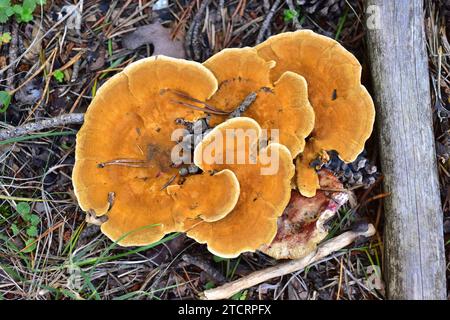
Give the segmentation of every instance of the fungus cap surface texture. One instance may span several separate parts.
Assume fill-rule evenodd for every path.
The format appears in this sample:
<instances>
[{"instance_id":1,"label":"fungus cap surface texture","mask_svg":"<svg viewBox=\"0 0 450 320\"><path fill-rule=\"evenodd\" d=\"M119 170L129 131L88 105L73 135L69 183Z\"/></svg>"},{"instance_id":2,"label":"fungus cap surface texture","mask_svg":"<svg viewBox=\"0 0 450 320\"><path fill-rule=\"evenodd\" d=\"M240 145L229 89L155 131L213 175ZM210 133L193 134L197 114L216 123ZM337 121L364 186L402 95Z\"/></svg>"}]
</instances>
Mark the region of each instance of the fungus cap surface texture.
<instances>
[{"instance_id":1,"label":"fungus cap surface texture","mask_svg":"<svg viewBox=\"0 0 450 320\"><path fill-rule=\"evenodd\" d=\"M343 161L348 162L354 161L364 148L364 144L371 134L375 116L374 104L371 97L365 87L361 85L361 65L355 57L336 41L308 30L299 30L301 31L283 33L271 37L256 47L259 55L267 61L276 61L275 65L271 70L271 80L274 81L287 71L291 71L303 76L308 84L308 96L316 116L314 129L308 144L312 145L309 157L302 157L303 167L307 167L319 152L335 150ZM306 196L312 196L316 193L312 185L317 184L317 178L310 173L305 176L297 175L300 192ZM301 184L310 184L310 188L302 189Z\"/></svg>"},{"instance_id":2,"label":"fungus cap surface texture","mask_svg":"<svg viewBox=\"0 0 450 320\"><path fill-rule=\"evenodd\" d=\"M171 159L172 148L177 144L170 139L173 131L181 128L174 119L197 120L204 113L172 102L184 99L173 92L179 92L202 101L206 100L217 90L217 82L213 74L201 64L162 56L156 56L133 63L105 83L98 91L86 113L84 123L77 135L76 158L73 173L74 190L81 208L98 216L106 215L108 219L101 226L102 233L122 245L145 245L157 241L169 232L184 231L185 221L199 217L209 221L220 219L233 209L239 197L239 184L234 173L228 170L214 174L206 173L187 178L183 185L179 186L178 169L173 167Z\"/></svg>"},{"instance_id":3,"label":"fungus cap surface texture","mask_svg":"<svg viewBox=\"0 0 450 320\"><path fill-rule=\"evenodd\" d=\"M194 163L205 171L230 169L235 173L239 181L241 190L238 202L233 210L224 218L218 221L210 223L197 221L192 224L192 228L187 231L187 235L201 243L206 243L210 251L219 256L226 257L235 257L245 251L254 251L264 244L270 243L277 232L277 218L281 215L289 200L291 189L291 181L295 170L289 150L283 145L276 143L271 143L259 150L258 146L261 129L255 120L245 117L241 117L228 120L215 127L194 150ZM233 156L235 160L240 156L253 161L223 163L215 160L220 159L222 155ZM221 145L215 143L228 134L231 138ZM243 139L238 133L240 129L249 134ZM244 141L245 148L237 148L242 145L239 141ZM278 167L273 171L274 165ZM219 147L209 148L214 145Z\"/></svg>"},{"instance_id":4,"label":"fungus cap surface texture","mask_svg":"<svg viewBox=\"0 0 450 320\"><path fill-rule=\"evenodd\" d=\"M219 87L216 93L209 99L208 103L218 109L223 111L230 112L237 108L249 94L256 93L256 98L242 115L256 120L262 128L267 129L268 137L277 138L279 143L285 145L294 157L304 149L305 139L311 132L314 126L314 112L309 102L307 84L303 77L293 72L286 72L271 80L271 70L275 65L275 61L266 61L259 56L255 48L243 48L225 49L211 57L204 64L215 76L218 80ZM226 116L213 116L212 123L216 124L226 120ZM276 134L272 129L277 129ZM278 138L273 135L278 134Z\"/></svg>"}]
</instances>

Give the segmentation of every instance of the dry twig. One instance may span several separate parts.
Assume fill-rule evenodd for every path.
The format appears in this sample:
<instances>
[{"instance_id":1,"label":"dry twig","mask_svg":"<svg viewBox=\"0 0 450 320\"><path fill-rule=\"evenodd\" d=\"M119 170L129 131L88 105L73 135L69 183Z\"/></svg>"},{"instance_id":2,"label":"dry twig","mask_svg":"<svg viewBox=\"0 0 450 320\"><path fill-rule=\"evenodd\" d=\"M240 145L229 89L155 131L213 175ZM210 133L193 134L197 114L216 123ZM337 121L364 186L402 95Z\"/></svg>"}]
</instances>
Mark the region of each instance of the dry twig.
<instances>
[{"instance_id":1,"label":"dry twig","mask_svg":"<svg viewBox=\"0 0 450 320\"><path fill-rule=\"evenodd\" d=\"M373 236L376 231L372 224L370 223L365 231L348 231L318 246L316 250L307 256L303 258L279 264L272 267L254 272L247 276L213 289L207 290L202 293L201 298L209 300L214 300L225 299L240 291L259 284L274 278L299 271L310 265L347 246L360 236L368 237Z\"/></svg>"},{"instance_id":2,"label":"dry twig","mask_svg":"<svg viewBox=\"0 0 450 320\"><path fill-rule=\"evenodd\" d=\"M2 141L32 133L33 132L61 126L65 126L71 124L79 124L83 123L84 119L84 114L80 113L72 113L70 114L66 114L56 117L35 122L26 124L21 126L10 129L5 129L0 131L0 141Z\"/></svg>"},{"instance_id":3,"label":"dry twig","mask_svg":"<svg viewBox=\"0 0 450 320\"><path fill-rule=\"evenodd\" d=\"M278 8L280 4L281 0L276 0L272 6L265 19L258 34L256 41L256 45L262 42L270 26L272 19Z\"/></svg>"}]
</instances>

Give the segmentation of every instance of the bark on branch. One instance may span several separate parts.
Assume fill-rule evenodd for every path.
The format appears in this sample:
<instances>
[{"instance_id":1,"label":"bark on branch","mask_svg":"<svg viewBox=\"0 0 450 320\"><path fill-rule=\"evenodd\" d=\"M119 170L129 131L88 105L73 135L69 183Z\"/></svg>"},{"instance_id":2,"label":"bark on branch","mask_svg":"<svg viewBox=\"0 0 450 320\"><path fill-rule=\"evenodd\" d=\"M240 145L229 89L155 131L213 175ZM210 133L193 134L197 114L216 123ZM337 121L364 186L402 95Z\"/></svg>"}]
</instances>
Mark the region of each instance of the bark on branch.
<instances>
[{"instance_id":1,"label":"bark on branch","mask_svg":"<svg viewBox=\"0 0 450 320\"><path fill-rule=\"evenodd\" d=\"M71 124L79 124L83 123L84 119L84 114L80 113L69 113L71 114L66 114L56 117L35 122L22 125L23 126L14 127L10 129L6 129L0 130L0 141L2 141L22 136L29 134L33 132L39 131L51 128L63 126Z\"/></svg>"}]
</instances>

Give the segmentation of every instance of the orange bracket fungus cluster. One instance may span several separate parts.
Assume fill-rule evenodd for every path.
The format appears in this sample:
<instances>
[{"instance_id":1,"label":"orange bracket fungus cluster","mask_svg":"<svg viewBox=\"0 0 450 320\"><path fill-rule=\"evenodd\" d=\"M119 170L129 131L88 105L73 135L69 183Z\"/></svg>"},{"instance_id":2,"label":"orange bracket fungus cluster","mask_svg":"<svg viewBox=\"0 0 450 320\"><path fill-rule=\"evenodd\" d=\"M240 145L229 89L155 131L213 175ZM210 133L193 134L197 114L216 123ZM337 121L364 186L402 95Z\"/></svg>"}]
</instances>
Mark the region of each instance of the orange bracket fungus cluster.
<instances>
[{"instance_id":1,"label":"orange bracket fungus cluster","mask_svg":"<svg viewBox=\"0 0 450 320\"><path fill-rule=\"evenodd\" d=\"M105 83L98 91L85 115L85 122L77 135L76 158L73 174L74 191L81 208L93 215L107 217L100 227L103 233L123 246L146 245L159 240L168 233L183 232L200 243L205 243L210 251L222 257L237 257L240 253L260 250L277 259L298 258L308 254L328 235L324 224L348 198L348 193L337 191L344 188L331 172L319 169L318 162L325 162L330 151L336 152L343 161L351 162L358 156L371 133L374 120L373 100L360 82L361 66L353 56L335 41L307 30L275 35L254 48L224 49L202 64L195 62L161 56L152 57L133 63Z\"/></svg>"}]
</instances>

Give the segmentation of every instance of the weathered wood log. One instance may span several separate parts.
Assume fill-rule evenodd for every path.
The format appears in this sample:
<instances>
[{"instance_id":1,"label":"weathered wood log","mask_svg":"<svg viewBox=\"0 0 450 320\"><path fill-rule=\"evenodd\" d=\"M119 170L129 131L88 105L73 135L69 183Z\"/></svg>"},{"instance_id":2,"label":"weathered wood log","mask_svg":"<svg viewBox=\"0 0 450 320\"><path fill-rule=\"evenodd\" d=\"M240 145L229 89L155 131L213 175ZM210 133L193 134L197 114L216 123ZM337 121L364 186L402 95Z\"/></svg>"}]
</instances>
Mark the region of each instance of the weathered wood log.
<instances>
[{"instance_id":1,"label":"weathered wood log","mask_svg":"<svg viewBox=\"0 0 450 320\"><path fill-rule=\"evenodd\" d=\"M432 123L432 110L430 100L430 90L424 30L423 0L367 0L367 4L370 15L367 36L373 81L374 96L377 108L377 119L381 164L384 175L384 189L391 194L385 201L385 229L384 236L385 258L385 276L388 299L446 299L445 264L443 237L443 215L441 207Z\"/></svg>"}]
</instances>

